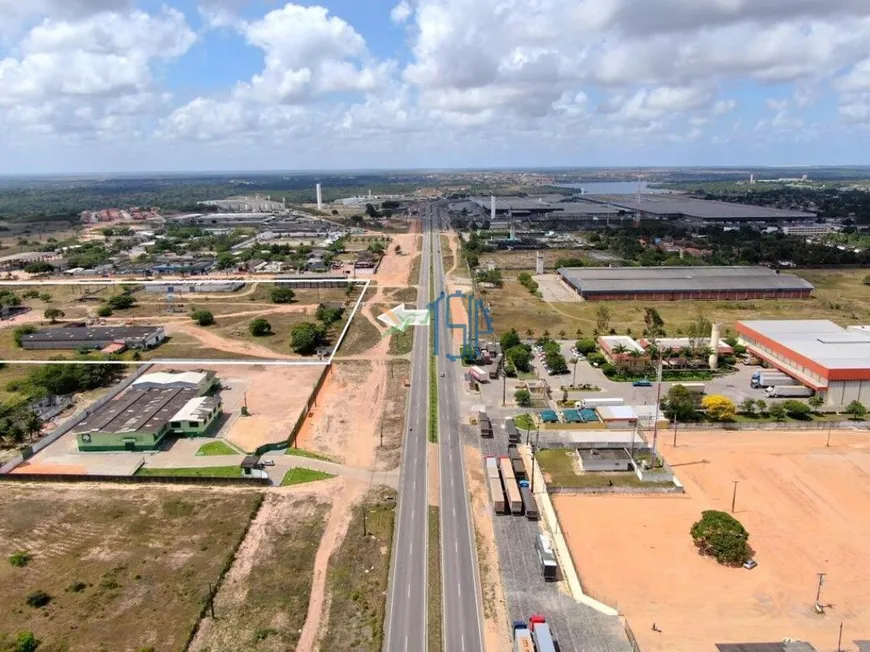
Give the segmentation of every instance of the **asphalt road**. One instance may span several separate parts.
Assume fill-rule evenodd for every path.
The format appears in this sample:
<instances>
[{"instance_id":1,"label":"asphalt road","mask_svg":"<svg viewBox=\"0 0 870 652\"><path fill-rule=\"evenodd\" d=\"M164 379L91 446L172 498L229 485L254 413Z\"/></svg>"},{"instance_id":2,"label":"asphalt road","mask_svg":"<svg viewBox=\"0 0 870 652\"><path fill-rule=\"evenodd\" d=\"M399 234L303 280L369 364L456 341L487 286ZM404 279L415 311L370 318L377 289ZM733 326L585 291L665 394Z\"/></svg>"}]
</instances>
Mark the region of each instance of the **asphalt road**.
<instances>
[{"instance_id":1,"label":"asphalt road","mask_svg":"<svg viewBox=\"0 0 870 652\"><path fill-rule=\"evenodd\" d=\"M429 329L419 328L414 336L410 391L406 416L406 427L398 491L397 516L392 555L391 573L388 594L385 650L392 652L416 652L426 649L427 633L428 489L427 449ZM431 258L429 221L424 218L424 226L420 281L417 308L427 308L429 301L430 262Z\"/></svg>"},{"instance_id":2,"label":"asphalt road","mask_svg":"<svg viewBox=\"0 0 870 652\"><path fill-rule=\"evenodd\" d=\"M478 652L482 650L481 603L479 574L476 549L468 495L460 429L461 418L457 393L462 381L462 365L446 358L444 348L451 338L442 309L437 335L441 344L437 360L438 380L440 517L441 551L443 648L451 652ZM434 234L434 291L436 297L448 291L445 284L440 234L437 229ZM440 214L436 219L436 230L440 219Z\"/></svg>"}]
</instances>

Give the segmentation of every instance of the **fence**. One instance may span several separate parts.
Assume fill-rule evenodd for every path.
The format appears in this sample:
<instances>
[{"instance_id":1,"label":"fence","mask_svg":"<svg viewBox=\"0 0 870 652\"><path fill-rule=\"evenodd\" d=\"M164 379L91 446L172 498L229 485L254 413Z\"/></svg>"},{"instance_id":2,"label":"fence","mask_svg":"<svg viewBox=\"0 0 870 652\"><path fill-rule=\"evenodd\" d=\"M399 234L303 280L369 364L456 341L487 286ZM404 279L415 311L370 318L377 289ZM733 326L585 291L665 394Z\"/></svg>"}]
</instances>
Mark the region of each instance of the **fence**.
<instances>
[{"instance_id":1,"label":"fence","mask_svg":"<svg viewBox=\"0 0 870 652\"><path fill-rule=\"evenodd\" d=\"M676 432L698 430L729 430L733 431L746 430L769 430L773 431L782 430L817 430L824 431L830 429L861 430L870 429L870 421L843 421L839 422L815 421L792 421L788 422L777 422L755 423L746 422L734 423L730 422L712 423L679 423Z\"/></svg>"},{"instance_id":2,"label":"fence","mask_svg":"<svg viewBox=\"0 0 870 652\"><path fill-rule=\"evenodd\" d=\"M297 436L310 412L311 408L316 404L317 397L325 382L331 369L331 363L324 367L298 418L286 440L281 442L274 442L263 445L256 449L255 454L259 456L269 452L288 448L293 446Z\"/></svg>"},{"instance_id":3,"label":"fence","mask_svg":"<svg viewBox=\"0 0 870 652\"><path fill-rule=\"evenodd\" d=\"M684 489L680 486L658 486L655 484L649 483L648 485L640 487L621 487L617 486L597 487L561 487L547 486L547 494L553 494L577 495L592 494L619 494L623 495L684 493Z\"/></svg>"},{"instance_id":4,"label":"fence","mask_svg":"<svg viewBox=\"0 0 870 652\"><path fill-rule=\"evenodd\" d=\"M267 478L245 477L205 477L197 476L193 477L177 476L138 476L94 475L38 474L17 473L0 476L0 482L45 482L68 483L108 483L131 484L168 484L191 485L228 486L271 486L271 481Z\"/></svg>"},{"instance_id":5,"label":"fence","mask_svg":"<svg viewBox=\"0 0 870 652\"><path fill-rule=\"evenodd\" d=\"M134 381L149 370L153 365L145 364L138 367L134 373L114 387L110 389L108 393L80 412L76 413L48 435L32 445L25 448L17 455L0 467L0 474L7 474L28 459L66 434L82 420L114 398L129 387Z\"/></svg>"}]
</instances>

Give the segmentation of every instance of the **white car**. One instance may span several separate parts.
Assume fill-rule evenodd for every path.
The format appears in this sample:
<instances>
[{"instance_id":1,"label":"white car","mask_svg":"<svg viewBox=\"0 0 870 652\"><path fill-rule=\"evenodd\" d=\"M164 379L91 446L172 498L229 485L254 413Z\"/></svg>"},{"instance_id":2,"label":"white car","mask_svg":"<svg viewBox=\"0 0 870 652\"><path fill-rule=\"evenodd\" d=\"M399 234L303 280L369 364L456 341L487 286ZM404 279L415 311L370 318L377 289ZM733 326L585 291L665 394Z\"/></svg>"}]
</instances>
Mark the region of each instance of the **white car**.
<instances>
[{"instance_id":1,"label":"white car","mask_svg":"<svg viewBox=\"0 0 870 652\"><path fill-rule=\"evenodd\" d=\"M758 564L756 560L754 559L750 559L745 562L744 561L743 568L744 568L748 570L754 569Z\"/></svg>"}]
</instances>

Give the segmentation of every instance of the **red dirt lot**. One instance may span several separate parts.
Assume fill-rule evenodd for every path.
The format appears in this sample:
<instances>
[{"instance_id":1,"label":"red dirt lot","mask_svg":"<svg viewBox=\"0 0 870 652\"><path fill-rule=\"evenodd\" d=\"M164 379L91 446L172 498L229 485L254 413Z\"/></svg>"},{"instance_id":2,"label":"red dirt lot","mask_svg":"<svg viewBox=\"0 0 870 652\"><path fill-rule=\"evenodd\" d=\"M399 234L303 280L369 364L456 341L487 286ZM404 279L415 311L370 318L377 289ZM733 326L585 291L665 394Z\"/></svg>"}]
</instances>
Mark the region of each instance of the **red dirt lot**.
<instances>
[{"instance_id":1,"label":"red dirt lot","mask_svg":"<svg viewBox=\"0 0 870 652\"><path fill-rule=\"evenodd\" d=\"M714 649L715 642L780 641L786 637L808 641L821 650L833 649L841 620L844 624L843 642L870 637L870 439L867 434L834 433L829 449L825 445L826 431L810 433L792 432L700 433L682 435L675 450L668 442L661 451L685 486L685 495L650 496L617 495L557 496L554 500L585 589L594 597L618 606L626 616L644 652L696 652ZM704 509L730 510L734 480L738 481L735 515L750 532L749 544L759 565L751 571L720 566L712 559L698 555L688 531ZM820 616L813 611L819 572L827 572L821 598L827 614Z\"/></svg>"}]
</instances>

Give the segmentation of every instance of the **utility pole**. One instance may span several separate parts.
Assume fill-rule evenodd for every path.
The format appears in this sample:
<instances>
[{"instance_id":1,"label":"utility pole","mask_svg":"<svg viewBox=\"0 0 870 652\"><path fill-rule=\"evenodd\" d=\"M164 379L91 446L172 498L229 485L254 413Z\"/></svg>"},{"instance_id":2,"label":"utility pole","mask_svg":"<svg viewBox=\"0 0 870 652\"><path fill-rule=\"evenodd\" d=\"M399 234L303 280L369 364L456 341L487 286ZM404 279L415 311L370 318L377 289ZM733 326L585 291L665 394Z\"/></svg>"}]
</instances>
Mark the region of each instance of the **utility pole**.
<instances>
[{"instance_id":1,"label":"utility pole","mask_svg":"<svg viewBox=\"0 0 870 652\"><path fill-rule=\"evenodd\" d=\"M824 578L826 574L825 572L820 572L816 574L819 578L816 596L815 603L817 606L820 602L821 589L824 583Z\"/></svg>"},{"instance_id":2,"label":"utility pole","mask_svg":"<svg viewBox=\"0 0 870 652\"><path fill-rule=\"evenodd\" d=\"M215 619L214 604L214 591L213 587L211 583L209 583L209 604L211 616L212 619Z\"/></svg>"},{"instance_id":3,"label":"utility pole","mask_svg":"<svg viewBox=\"0 0 870 652\"><path fill-rule=\"evenodd\" d=\"M838 639L837 652L841 652L842 648L841 647L842 642L843 626L843 622L841 621L839 628L839 634Z\"/></svg>"},{"instance_id":4,"label":"utility pole","mask_svg":"<svg viewBox=\"0 0 870 652\"><path fill-rule=\"evenodd\" d=\"M381 422L380 433L380 441L379 445L382 449L383 447L383 421Z\"/></svg>"},{"instance_id":5,"label":"utility pole","mask_svg":"<svg viewBox=\"0 0 870 652\"><path fill-rule=\"evenodd\" d=\"M676 448L677 446L677 427L678 425L677 420L677 416L675 413L674 415L673 439L673 447ZM656 412L656 417L658 413L659 412Z\"/></svg>"},{"instance_id":6,"label":"utility pole","mask_svg":"<svg viewBox=\"0 0 870 652\"><path fill-rule=\"evenodd\" d=\"M732 515L735 511L736 499L737 486L740 482L735 480L733 483L734 487L733 488L732 500L731 511Z\"/></svg>"},{"instance_id":7,"label":"utility pole","mask_svg":"<svg viewBox=\"0 0 870 652\"><path fill-rule=\"evenodd\" d=\"M503 400L502 404L504 408L506 405L506 373L505 375L503 371Z\"/></svg>"},{"instance_id":8,"label":"utility pole","mask_svg":"<svg viewBox=\"0 0 870 652\"><path fill-rule=\"evenodd\" d=\"M656 411L655 414L657 415L659 404L660 406L661 387L663 372L661 355L660 355L657 376L657 388L655 406ZM657 417L654 421L652 456L653 466L654 466L657 459L657 446L658 424L658 420Z\"/></svg>"},{"instance_id":9,"label":"utility pole","mask_svg":"<svg viewBox=\"0 0 870 652\"><path fill-rule=\"evenodd\" d=\"M363 537L367 536L367 529L366 512L365 505L362 505L363 525Z\"/></svg>"},{"instance_id":10,"label":"utility pole","mask_svg":"<svg viewBox=\"0 0 870 652\"><path fill-rule=\"evenodd\" d=\"M575 357L574 361L573 370L572 383L572 387L576 387L576 371L577 365L579 361L579 357Z\"/></svg>"},{"instance_id":11,"label":"utility pole","mask_svg":"<svg viewBox=\"0 0 870 652\"><path fill-rule=\"evenodd\" d=\"M831 435L832 425L829 425L826 442L826 447L830 447L830 443Z\"/></svg>"}]
</instances>

